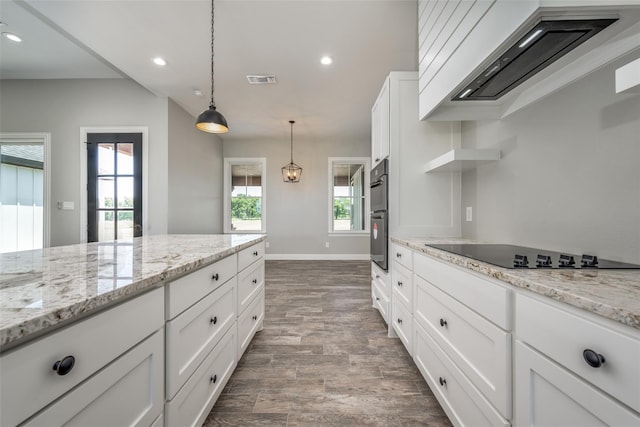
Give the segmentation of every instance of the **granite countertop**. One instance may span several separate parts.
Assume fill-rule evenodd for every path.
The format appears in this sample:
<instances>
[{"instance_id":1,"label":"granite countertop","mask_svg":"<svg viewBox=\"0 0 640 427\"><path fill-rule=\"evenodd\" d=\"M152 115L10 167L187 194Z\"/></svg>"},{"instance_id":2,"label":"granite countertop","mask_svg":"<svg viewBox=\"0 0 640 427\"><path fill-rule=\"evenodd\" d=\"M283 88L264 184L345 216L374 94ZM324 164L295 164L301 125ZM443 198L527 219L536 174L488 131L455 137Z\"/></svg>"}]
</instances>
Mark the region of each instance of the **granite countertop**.
<instances>
[{"instance_id":1,"label":"granite countertop","mask_svg":"<svg viewBox=\"0 0 640 427\"><path fill-rule=\"evenodd\" d=\"M640 329L640 270L589 270L507 269L430 247L425 244L449 244L480 243L466 239L416 238L402 238L392 237L391 241L431 256L494 278L520 288L523 288L553 299L596 314L636 329Z\"/></svg>"},{"instance_id":2,"label":"granite countertop","mask_svg":"<svg viewBox=\"0 0 640 427\"><path fill-rule=\"evenodd\" d=\"M123 301L170 280L232 254L265 239L264 235L229 234L225 235L158 235L101 243L80 244L19 252L0 254L0 345L5 350L75 318L97 310L119 300Z\"/></svg>"}]
</instances>

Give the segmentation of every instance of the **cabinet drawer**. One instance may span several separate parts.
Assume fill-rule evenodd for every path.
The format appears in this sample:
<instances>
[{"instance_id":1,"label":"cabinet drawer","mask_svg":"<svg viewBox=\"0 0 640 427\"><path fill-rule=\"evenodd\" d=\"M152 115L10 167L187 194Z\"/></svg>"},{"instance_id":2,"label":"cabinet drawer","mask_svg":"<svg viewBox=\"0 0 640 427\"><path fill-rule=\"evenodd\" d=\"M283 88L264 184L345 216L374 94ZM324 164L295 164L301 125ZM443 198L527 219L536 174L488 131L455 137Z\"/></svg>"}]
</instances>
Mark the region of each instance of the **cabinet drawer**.
<instances>
[{"instance_id":1,"label":"cabinet drawer","mask_svg":"<svg viewBox=\"0 0 640 427\"><path fill-rule=\"evenodd\" d=\"M265 264L263 260L254 264L239 274L238 287L238 314L242 313L259 292L264 288L264 270Z\"/></svg>"},{"instance_id":2,"label":"cabinet drawer","mask_svg":"<svg viewBox=\"0 0 640 427\"><path fill-rule=\"evenodd\" d=\"M390 260L396 261L408 269L413 271L413 251L407 247L395 244L392 244L390 250L389 256Z\"/></svg>"},{"instance_id":3,"label":"cabinet drawer","mask_svg":"<svg viewBox=\"0 0 640 427\"><path fill-rule=\"evenodd\" d=\"M381 291L379 282L373 280L372 285L372 292L373 306L379 311L385 322L387 325L389 321L388 317L389 303L389 298Z\"/></svg>"},{"instance_id":4,"label":"cabinet drawer","mask_svg":"<svg viewBox=\"0 0 640 427\"><path fill-rule=\"evenodd\" d=\"M213 292L186 311L166 324L167 350L167 365L166 374L168 399L173 398L183 384L195 370L230 327L232 327L236 319L234 278Z\"/></svg>"},{"instance_id":5,"label":"cabinet drawer","mask_svg":"<svg viewBox=\"0 0 640 427\"><path fill-rule=\"evenodd\" d=\"M116 358L163 326L164 289L156 289L134 299L80 321L31 343L26 344L0 357L0 396L0 426L16 425L83 381ZM53 369L54 363L68 356L73 356L76 360L73 369L65 375L58 375Z\"/></svg>"},{"instance_id":6,"label":"cabinet drawer","mask_svg":"<svg viewBox=\"0 0 640 427\"><path fill-rule=\"evenodd\" d=\"M484 395L501 413L506 418L510 418L511 414L511 334L505 332L421 278L415 277L416 295L414 318L430 335L457 366Z\"/></svg>"},{"instance_id":7,"label":"cabinet drawer","mask_svg":"<svg viewBox=\"0 0 640 427\"><path fill-rule=\"evenodd\" d=\"M165 404L166 426L195 427L200 427L203 423L232 373L236 365L235 353L236 345L236 328L231 328L223 337L174 398Z\"/></svg>"},{"instance_id":8,"label":"cabinet drawer","mask_svg":"<svg viewBox=\"0 0 640 427\"><path fill-rule=\"evenodd\" d=\"M412 272L395 261L390 264L392 264L392 288L398 299L408 310L411 314L413 311L413 287Z\"/></svg>"},{"instance_id":9,"label":"cabinet drawer","mask_svg":"<svg viewBox=\"0 0 640 427\"><path fill-rule=\"evenodd\" d=\"M178 279L172 282L167 285L167 304L168 320L173 318L209 293L223 284L237 274L237 255L234 254Z\"/></svg>"},{"instance_id":10,"label":"cabinet drawer","mask_svg":"<svg viewBox=\"0 0 640 427\"><path fill-rule=\"evenodd\" d=\"M247 348L256 331L261 327L264 317L264 292L260 292L246 311L239 316L238 321L238 360L240 358Z\"/></svg>"},{"instance_id":11,"label":"cabinet drawer","mask_svg":"<svg viewBox=\"0 0 640 427\"><path fill-rule=\"evenodd\" d=\"M382 290L389 298L391 294L391 288L390 286L391 282L391 278L389 273L383 270L376 264L372 262L372 280L376 280L379 281Z\"/></svg>"},{"instance_id":12,"label":"cabinet drawer","mask_svg":"<svg viewBox=\"0 0 640 427\"><path fill-rule=\"evenodd\" d=\"M474 387L465 376L439 347L427 332L420 325L416 323L414 336L415 342L415 349L414 360L419 369L453 424L457 426L501 426L506 427L510 425Z\"/></svg>"},{"instance_id":13,"label":"cabinet drawer","mask_svg":"<svg viewBox=\"0 0 640 427\"><path fill-rule=\"evenodd\" d=\"M242 271L251 264L258 260L262 259L264 255L265 251L265 245L264 241L263 241L243 250L238 253L238 271Z\"/></svg>"},{"instance_id":14,"label":"cabinet drawer","mask_svg":"<svg viewBox=\"0 0 640 427\"><path fill-rule=\"evenodd\" d=\"M459 301L477 312L503 329L510 330L511 326L509 296L511 291L507 287L458 268L452 265L421 254L415 254L414 266L414 273L426 280Z\"/></svg>"},{"instance_id":15,"label":"cabinet drawer","mask_svg":"<svg viewBox=\"0 0 640 427\"><path fill-rule=\"evenodd\" d=\"M160 330L121 357L116 361L76 388L25 424L30 427L75 426L149 426L163 411L164 397L163 376L164 358L163 331Z\"/></svg>"},{"instance_id":16,"label":"cabinet drawer","mask_svg":"<svg viewBox=\"0 0 640 427\"><path fill-rule=\"evenodd\" d=\"M403 343L409 354L413 356L412 342L413 336L412 338L413 319L410 312L397 300L396 295L392 299L392 319L390 319L394 329Z\"/></svg>"},{"instance_id":17,"label":"cabinet drawer","mask_svg":"<svg viewBox=\"0 0 640 427\"><path fill-rule=\"evenodd\" d=\"M640 331L629 327L627 335L588 318L586 311L582 317L567 308L562 308L518 294L516 298L516 336L550 358L629 406L636 411L640 411ZM586 363L582 352L588 349L602 355L606 361L599 367L595 369Z\"/></svg>"}]
</instances>

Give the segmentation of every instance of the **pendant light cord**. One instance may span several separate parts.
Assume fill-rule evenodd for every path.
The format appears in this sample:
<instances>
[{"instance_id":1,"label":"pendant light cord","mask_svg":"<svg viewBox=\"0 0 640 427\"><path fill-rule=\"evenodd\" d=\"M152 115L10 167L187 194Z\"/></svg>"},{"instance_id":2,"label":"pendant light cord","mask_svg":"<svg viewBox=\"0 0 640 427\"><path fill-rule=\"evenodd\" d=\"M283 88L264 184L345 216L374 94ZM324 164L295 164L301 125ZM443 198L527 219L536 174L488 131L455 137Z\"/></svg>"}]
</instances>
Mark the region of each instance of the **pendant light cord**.
<instances>
[{"instance_id":1,"label":"pendant light cord","mask_svg":"<svg viewBox=\"0 0 640 427\"><path fill-rule=\"evenodd\" d=\"M213 109L215 108L214 95L214 38L214 12L215 8L214 3L216 1L212 0L211 5L211 101L210 108Z\"/></svg>"},{"instance_id":2,"label":"pendant light cord","mask_svg":"<svg viewBox=\"0 0 640 427\"><path fill-rule=\"evenodd\" d=\"M289 121L291 126L291 164L293 164L293 124L296 122L294 121Z\"/></svg>"}]
</instances>

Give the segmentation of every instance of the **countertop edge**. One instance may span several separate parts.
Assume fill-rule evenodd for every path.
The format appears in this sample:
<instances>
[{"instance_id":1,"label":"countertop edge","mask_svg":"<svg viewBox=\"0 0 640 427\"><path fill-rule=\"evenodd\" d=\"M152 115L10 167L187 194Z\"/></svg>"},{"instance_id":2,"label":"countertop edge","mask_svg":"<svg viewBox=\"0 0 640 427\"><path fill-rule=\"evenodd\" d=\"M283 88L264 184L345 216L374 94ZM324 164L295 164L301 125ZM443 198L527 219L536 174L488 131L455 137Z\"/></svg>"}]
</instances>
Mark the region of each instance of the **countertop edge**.
<instances>
[{"instance_id":1,"label":"countertop edge","mask_svg":"<svg viewBox=\"0 0 640 427\"><path fill-rule=\"evenodd\" d=\"M634 312L602 301L598 301L585 295L565 289L559 289L538 279L526 277L527 272L519 269L515 273L507 269L434 248L426 245L427 239L390 237L391 242L404 246L432 257L492 278L506 283L520 289L524 289L534 293L586 311L635 329L640 330L640 312ZM478 242L466 241L468 243L476 243Z\"/></svg>"}]
</instances>

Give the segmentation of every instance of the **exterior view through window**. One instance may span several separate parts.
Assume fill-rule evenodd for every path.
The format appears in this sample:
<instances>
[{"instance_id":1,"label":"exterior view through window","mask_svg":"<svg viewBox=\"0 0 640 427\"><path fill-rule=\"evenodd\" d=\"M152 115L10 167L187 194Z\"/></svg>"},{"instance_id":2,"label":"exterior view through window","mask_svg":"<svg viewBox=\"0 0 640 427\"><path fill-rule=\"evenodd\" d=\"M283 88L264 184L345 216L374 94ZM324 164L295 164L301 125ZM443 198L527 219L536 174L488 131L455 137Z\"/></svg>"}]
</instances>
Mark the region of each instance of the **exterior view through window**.
<instances>
[{"instance_id":1,"label":"exterior view through window","mask_svg":"<svg viewBox=\"0 0 640 427\"><path fill-rule=\"evenodd\" d=\"M362 232L366 231L367 218L366 220L367 206L366 193L368 173L366 161L359 159L330 159L331 195L330 205L331 209L331 217L330 232Z\"/></svg>"},{"instance_id":2,"label":"exterior view through window","mask_svg":"<svg viewBox=\"0 0 640 427\"><path fill-rule=\"evenodd\" d=\"M257 161L252 159L238 160L227 159L227 167L229 174L227 177L230 183L230 204L228 205L230 221L228 231L233 232L264 232L265 228L264 217L264 164L260 159Z\"/></svg>"}]
</instances>

